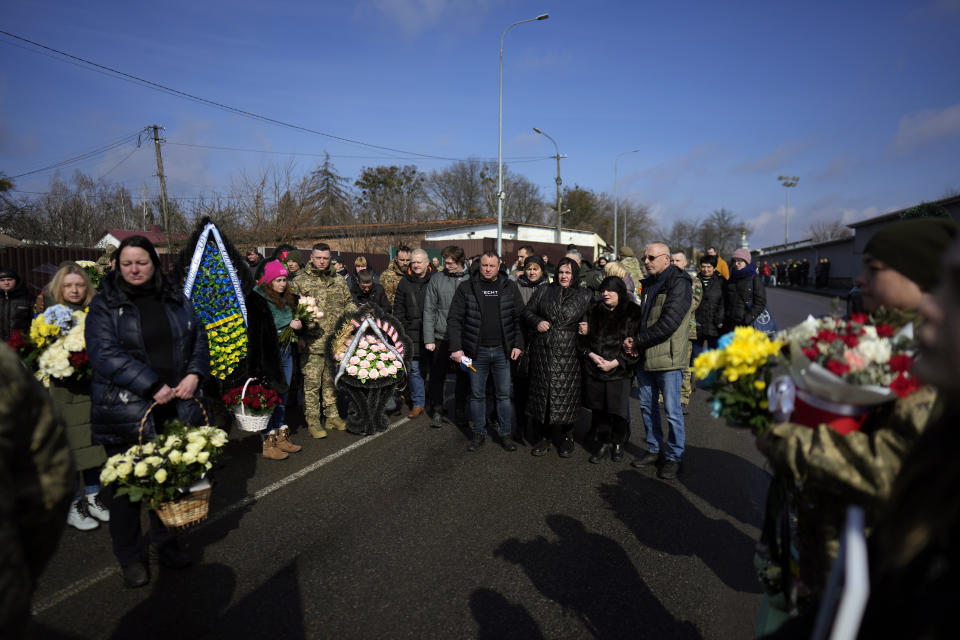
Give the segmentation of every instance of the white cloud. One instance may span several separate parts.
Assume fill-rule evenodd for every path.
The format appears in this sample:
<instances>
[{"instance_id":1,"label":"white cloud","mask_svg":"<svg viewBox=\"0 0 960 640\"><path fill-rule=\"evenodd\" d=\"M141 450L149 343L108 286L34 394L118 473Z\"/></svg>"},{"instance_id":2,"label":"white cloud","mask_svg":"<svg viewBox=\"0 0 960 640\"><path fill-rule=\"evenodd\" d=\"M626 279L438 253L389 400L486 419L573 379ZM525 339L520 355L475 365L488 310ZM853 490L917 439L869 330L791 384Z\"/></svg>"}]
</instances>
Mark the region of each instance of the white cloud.
<instances>
[{"instance_id":1,"label":"white cloud","mask_svg":"<svg viewBox=\"0 0 960 640\"><path fill-rule=\"evenodd\" d=\"M476 20L473 14L486 12L496 1L486 0L480 2L462 3L451 0L372 0L373 8L388 20L394 23L408 36L415 36L440 24L450 21L453 16L465 16L469 14Z\"/></svg>"},{"instance_id":2,"label":"white cloud","mask_svg":"<svg viewBox=\"0 0 960 640\"><path fill-rule=\"evenodd\" d=\"M749 172L765 173L775 171L783 168L798 154L808 149L812 146L812 142L808 141L796 140L798 141L790 141L782 144L769 154L756 160L743 163L736 168L737 172Z\"/></svg>"},{"instance_id":3,"label":"white cloud","mask_svg":"<svg viewBox=\"0 0 960 640\"><path fill-rule=\"evenodd\" d=\"M925 145L938 142L960 134L960 103L940 110L931 109L903 116L900 121L897 131L890 145L895 152L905 154Z\"/></svg>"}]
</instances>

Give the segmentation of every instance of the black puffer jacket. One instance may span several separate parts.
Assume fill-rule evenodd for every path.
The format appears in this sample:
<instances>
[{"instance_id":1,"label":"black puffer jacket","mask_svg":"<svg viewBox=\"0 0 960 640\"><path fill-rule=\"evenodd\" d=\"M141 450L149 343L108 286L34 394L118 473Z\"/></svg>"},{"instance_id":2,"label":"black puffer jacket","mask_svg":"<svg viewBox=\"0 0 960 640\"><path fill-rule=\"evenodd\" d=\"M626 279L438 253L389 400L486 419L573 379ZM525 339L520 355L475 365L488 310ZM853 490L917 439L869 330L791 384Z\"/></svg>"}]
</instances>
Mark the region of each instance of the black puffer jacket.
<instances>
[{"instance_id":1,"label":"black puffer jacket","mask_svg":"<svg viewBox=\"0 0 960 640\"><path fill-rule=\"evenodd\" d=\"M281 395L289 390L286 378L283 372L278 334L269 301L254 289L247 295L246 302L248 321L248 349L247 358L249 375L262 380L272 389Z\"/></svg>"},{"instance_id":2,"label":"black puffer jacket","mask_svg":"<svg viewBox=\"0 0 960 640\"><path fill-rule=\"evenodd\" d=\"M423 308L427 285L435 272L431 269L423 277L419 277L412 273L407 275L399 282L394 302L393 313L400 322L411 341L412 345L411 357L417 357L421 355L423 340L422 334L423 314Z\"/></svg>"},{"instance_id":3,"label":"black puffer jacket","mask_svg":"<svg viewBox=\"0 0 960 640\"><path fill-rule=\"evenodd\" d=\"M577 339L579 322L584 320L592 302L592 293L589 289L575 286L563 288L558 282L537 289L524 311L524 321L532 337L528 350L529 363L530 393L527 406L527 415L546 424L570 424L575 422L581 405L581 376L580 355ZM542 334L536 328L541 321L548 321L552 327Z\"/></svg>"},{"instance_id":4,"label":"black puffer jacket","mask_svg":"<svg viewBox=\"0 0 960 640\"><path fill-rule=\"evenodd\" d=\"M86 346L93 369L91 388L91 420L94 444L123 444L135 442L141 419L153 402L150 391L161 379L151 368L147 349L143 341L139 311L133 300L116 284L117 274L113 272L102 281L102 291L92 300L85 327ZM209 371L209 354L206 333L195 316L190 302L172 285L165 282L162 298L173 338L171 347L175 372L180 378L195 373L200 379L198 393ZM177 413L181 420L197 423L201 420L201 413L195 401L176 399ZM155 438L156 432L151 415L144 428L144 438Z\"/></svg>"},{"instance_id":5,"label":"black puffer jacket","mask_svg":"<svg viewBox=\"0 0 960 640\"><path fill-rule=\"evenodd\" d=\"M640 307L627 299L621 302L612 311L601 302L595 303L590 311L587 319L589 330L588 336L582 339L585 372L589 377L599 380L615 380L633 377L639 357L628 355L623 348L624 339L635 334L639 325L640 317ZM585 356L591 352L599 355L606 360L617 360L621 366L607 372L600 370L593 361Z\"/></svg>"},{"instance_id":6,"label":"black puffer jacket","mask_svg":"<svg viewBox=\"0 0 960 640\"><path fill-rule=\"evenodd\" d=\"M461 350L472 359L477 354L481 324L480 291L481 279L478 273L457 287L452 300L447 320L447 331L449 342L449 350L453 352ZM498 273L496 282L482 283L483 286L497 286L499 291L500 321L502 344L508 358L513 348L524 349L524 339L521 322L523 306L517 285L502 273Z\"/></svg>"},{"instance_id":7,"label":"black puffer jacket","mask_svg":"<svg viewBox=\"0 0 960 640\"><path fill-rule=\"evenodd\" d=\"M751 263L739 270L731 269L731 275L729 280L724 281L723 294L724 317L723 328L723 334L731 331L737 326L750 326L766 307L765 289L761 277L757 274L756 265Z\"/></svg>"},{"instance_id":8,"label":"black puffer jacket","mask_svg":"<svg viewBox=\"0 0 960 640\"><path fill-rule=\"evenodd\" d=\"M0 338L4 341L9 339L14 330L19 329L28 332L33 316L33 300L25 284L16 272L9 269L0 269L0 275L16 279L16 284L11 291L0 291Z\"/></svg>"},{"instance_id":9,"label":"black puffer jacket","mask_svg":"<svg viewBox=\"0 0 960 640\"><path fill-rule=\"evenodd\" d=\"M698 339L716 338L724 331L719 327L723 322L724 309L723 300L723 284L725 280L716 273L709 277L698 274L702 287L702 297L700 303L695 312Z\"/></svg>"}]
</instances>

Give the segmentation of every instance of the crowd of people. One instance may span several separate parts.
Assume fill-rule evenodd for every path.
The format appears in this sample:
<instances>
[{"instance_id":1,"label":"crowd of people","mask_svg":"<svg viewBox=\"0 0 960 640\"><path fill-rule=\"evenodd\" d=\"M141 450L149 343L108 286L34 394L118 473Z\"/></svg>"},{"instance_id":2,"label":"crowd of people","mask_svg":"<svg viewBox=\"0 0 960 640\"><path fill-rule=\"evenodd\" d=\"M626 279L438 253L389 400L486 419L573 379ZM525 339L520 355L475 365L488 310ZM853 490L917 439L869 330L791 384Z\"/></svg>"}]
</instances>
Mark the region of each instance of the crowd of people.
<instances>
[{"instance_id":1,"label":"crowd of people","mask_svg":"<svg viewBox=\"0 0 960 640\"><path fill-rule=\"evenodd\" d=\"M659 478L677 478L684 457L686 406L695 389L690 380L691 359L737 327L754 325L766 307L765 286L781 283L780 265L755 264L749 251L737 248L725 261L712 246L699 257L695 274L689 273L687 256L655 241L637 258L628 246L592 264L573 246L555 266L525 245L510 266L492 250L468 260L461 246L447 246L432 260L426 250L401 246L385 271L377 275L361 256L350 271L326 243L317 243L309 252L282 246L267 260L251 249L245 256L255 286L245 293L248 316L249 372L282 396L261 437L263 459L282 460L303 448L292 441L287 409L294 402L302 409L310 437L325 438L331 430L345 430L326 341L341 315L370 305L394 316L410 340L405 366L410 384L393 407L407 401L410 420L426 416L432 429L455 424L468 437L467 452L478 452L492 434L507 453L529 443L531 455L570 458L575 451L574 428L590 410L590 428L583 443L592 464L622 461L630 435L630 396L635 382L646 445L630 463L634 468L656 467ZM956 226L922 223L878 233L866 248L864 274L858 279L868 311L884 311L914 325L925 351L920 370L930 384L883 415L872 428L842 436L823 425L815 429L786 422L773 425L756 443L776 470L800 483L810 501L799 505L800 601L817 602L834 557L844 509L852 503L869 507L868 522L876 526L874 562L883 581L867 610L866 629L905 624L890 618L902 598L929 614L922 626L937 631L946 623L933 604L943 589L955 595L956 549L949 542L957 527L956 472L951 460L953 401L944 394L955 386L958 336L951 313L957 304L959 249L946 250ZM46 511L68 502L67 523L83 531L107 522L125 585L138 588L150 580L141 539L141 503L99 485L98 470L105 457L124 450L141 437L154 438L166 420L201 421L203 384L209 377L208 341L187 297L163 271L156 249L140 235L121 242L97 293L83 268L71 263L62 265L39 299L33 299L16 272L0 268L0 338L27 329L36 311L53 304L87 310L85 338L93 375L87 386L91 407L85 430L70 436L71 462L47 450L34 451L61 481L44 481ZM152 550L164 566L181 569L191 562L177 538L150 510L148 535ZM311 323L294 318L300 296L312 297L325 314ZM3 420L20 419L13 406L35 392L26 389L17 397L0 397ZM57 424L34 410L29 418L56 438ZM28 383L6 365L0 370L11 389ZM43 566L43 558L33 557L26 572ZM297 339L283 343L278 336L289 329ZM787 638L792 626L786 622L778 631ZM453 394L445 389L452 373Z\"/></svg>"}]
</instances>

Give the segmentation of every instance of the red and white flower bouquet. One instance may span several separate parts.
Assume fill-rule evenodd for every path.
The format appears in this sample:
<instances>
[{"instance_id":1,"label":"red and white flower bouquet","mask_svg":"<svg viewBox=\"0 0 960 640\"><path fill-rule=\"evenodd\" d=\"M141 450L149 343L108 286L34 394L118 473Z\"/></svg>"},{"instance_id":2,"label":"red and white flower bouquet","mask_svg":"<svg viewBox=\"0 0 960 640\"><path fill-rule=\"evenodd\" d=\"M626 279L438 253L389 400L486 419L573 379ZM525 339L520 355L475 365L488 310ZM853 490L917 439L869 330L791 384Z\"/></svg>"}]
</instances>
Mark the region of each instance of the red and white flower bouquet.
<instances>
[{"instance_id":1,"label":"red and white flower bouquet","mask_svg":"<svg viewBox=\"0 0 960 640\"><path fill-rule=\"evenodd\" d=\"M871 318L865 314L852 314L846 319L828 316L820 318L809 317L802 323L784 331L778 337L785 344L783 362L789 373L789 379L777 378L769 389L770 406L777 419L785 419L789 413L791 421L814 427L824 422L841 433L858 430L872 410L899 397L906 397L921 386L911 372L917 348L911 323L898 330L891 325Z\"/></svg>"}]
</instances>

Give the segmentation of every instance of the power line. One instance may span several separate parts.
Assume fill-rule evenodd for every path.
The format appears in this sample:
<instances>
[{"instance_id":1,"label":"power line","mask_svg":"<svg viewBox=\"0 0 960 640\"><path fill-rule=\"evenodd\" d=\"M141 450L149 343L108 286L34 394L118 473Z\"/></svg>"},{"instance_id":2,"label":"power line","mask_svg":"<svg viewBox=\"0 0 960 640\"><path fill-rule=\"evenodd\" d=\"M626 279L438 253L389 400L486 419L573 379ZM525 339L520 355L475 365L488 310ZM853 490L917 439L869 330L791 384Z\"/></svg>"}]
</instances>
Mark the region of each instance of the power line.
<instances>
[{"instance_id":1,"label":"power line","mask_svg":"<svg viewBox=\"0 0 960 640\"><path fill-rule=\"evenodd\" d=\"M101 155L124 145L137 139L137 148L139 148L139 136L142 130L138 130L119 139L97 148L41 168L31 170L7 177L10 179L14 179L58 169L68 165Z\"/></svg>"},{"instance_id":2,"label":"power line","mask_svg":"<svg viewBox=\"0 0 960 640\"><path fill-rule=\"evenodd\" d=\"M123 79L157 91L217 108L237 115L272 124L317 135L342 142L363 146L368 148L400 154L406 156L452 161L460 160L459 158L439 156L404 150L365 142L290 123L186 92L80 57L40 43L4 30L0 30L1 34L65 58L69 61L75 61L92 70L98 70L119 79Z\"/></svg>"},{"instance_id":3,"label":"power line","mask_svg":"<svg viewBox=\"0 0 960 640\"><path fill-rule=\"evenodd\" d=\"M369 156L290 151L280 151L252 148L246 148L186 143L167 140L166 144L178 146L214 150L243 152L310 157L325 157L349 159L382 159L405 160L415 160L420 158L409 156ZM554 158L554 156L521 156L514 158L508 158L504 161L513 162L531 162ZM496 158L466 158L463 162L494 162ZM446 160L446 158L436 158Z\"/></svg>"}]
</instances>

